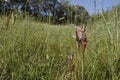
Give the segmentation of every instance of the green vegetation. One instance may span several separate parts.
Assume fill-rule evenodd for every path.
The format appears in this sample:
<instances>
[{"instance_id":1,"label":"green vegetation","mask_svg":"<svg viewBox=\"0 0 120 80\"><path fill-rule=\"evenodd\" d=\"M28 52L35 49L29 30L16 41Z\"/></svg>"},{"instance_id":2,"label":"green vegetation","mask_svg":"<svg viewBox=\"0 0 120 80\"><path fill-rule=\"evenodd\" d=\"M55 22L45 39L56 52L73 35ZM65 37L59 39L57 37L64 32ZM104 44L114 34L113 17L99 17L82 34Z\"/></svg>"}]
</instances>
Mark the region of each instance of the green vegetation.
<instances>
[{"instance_id":1,"label":"green vegetation","mask_svg":"<svg viewBox=\"0 0 120 80\"><path fill-rule=\"evenodd\" d=\"M76 43L72 36L75 32L74 28L69 24L65 25L52 25L45 23L36 22L36 21L29 17L27 17L23 19L17 15L16 21L13 25L12 22L12 17L10 20L8 29L6 31L6 25L7 21L5 16L0 16L0 80L70 80L70 75L68 55L73 53L73 58L74 64L75 66L73 71L72 80L76 80L76 65L79 64L78 70L79 80L81 80L82 64L81 66L82 57L82 53L77 54ZM119 25L120 27L119 12L120 10L117 6L113 11L107 12L97 15L93 15L87 25L87 34L88 42L85 54L85 66L84 68L85 72L85 80L119 80L120 78L120 34L120 30Z\"/></svg>"},{"instance_id":2,"label":"green vegetation","mask_svg":"<svg viewBox=\"0 0 120 80\"><path fill-rule=\"evenodd\" d=\"M0 79L3 80L56 80L69 80L70 77L69 72L68 55L73 53L74 57L74 62L75 66L77 63L75 54L76 55L78 55L79 63L79 70L78 72L79 76L79 80L81 79L81 53L77 54L76 49L76 45L75 40L71 37L74 33L74 28L70 25L50 25L43 23L33 21L28 18L27 18L23 20L17 19L15 24L10 24L10 26L8 30L4 30L5 25L6 21L6 17L1 17L3 18L0 18L0 67ZM119 80L120 78L120 52L119 54L120 48L120 42L119 37L120 31L119 33L120 28L118 26L120 26L120 21L117 21L117 26L114 24L114 20L111 22L105 21L107 23L104 23L104 20L103 21L99 21L96 23L87 25L87 31L88 43L87 48L85 54L85 79L88 80ZM76 71L74 68L72 80L76 80Z\"/></svg>"}]
</instances>

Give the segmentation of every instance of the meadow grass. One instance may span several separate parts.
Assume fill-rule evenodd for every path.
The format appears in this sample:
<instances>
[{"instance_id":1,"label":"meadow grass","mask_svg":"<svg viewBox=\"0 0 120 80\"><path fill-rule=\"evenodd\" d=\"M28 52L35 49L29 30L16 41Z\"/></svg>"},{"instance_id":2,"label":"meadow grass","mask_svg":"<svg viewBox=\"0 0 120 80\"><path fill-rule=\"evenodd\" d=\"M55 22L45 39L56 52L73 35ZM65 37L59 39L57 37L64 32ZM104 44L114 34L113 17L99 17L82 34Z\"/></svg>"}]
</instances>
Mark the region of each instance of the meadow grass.
<instances>
[{"instance_id":1,"label":"meadow grass","mask_svg":"<svg viewBox=\"0 0 120 80\"><path fill-rule=\"evenodd\" d=\"M3 80L69 80L70 78L69 65L68 60L68 56L69 54L73 54L74 65L79 64L79 66L78 70L79 80L81 80L81 67L82 53L77 54L76 47L76 43L72 36L75 32L74 28L70 25L49 25L45 23L36 22L29 19L20 20L20 19L16 20L15 24L10 24L8 31L1 28L5 27L6 18L1 16L0 21L0 73L0 79ZM119 33L120 35L120 31L119 27L116 30L116 27L113 21L109 22L105 20L105 24L104 21L99 21L95 23L87 25L87 34L88 42L85 54L85 80L119 80L120 78L120 52L119 54L120 48L120 39ZM76 80L76 70L74 69L72 77L72 80ZM120 26L120 22L118 20L117 25L117 26ZM76 60L76 55L77 55L77 59Z\"/></svg>"}]
</instances>

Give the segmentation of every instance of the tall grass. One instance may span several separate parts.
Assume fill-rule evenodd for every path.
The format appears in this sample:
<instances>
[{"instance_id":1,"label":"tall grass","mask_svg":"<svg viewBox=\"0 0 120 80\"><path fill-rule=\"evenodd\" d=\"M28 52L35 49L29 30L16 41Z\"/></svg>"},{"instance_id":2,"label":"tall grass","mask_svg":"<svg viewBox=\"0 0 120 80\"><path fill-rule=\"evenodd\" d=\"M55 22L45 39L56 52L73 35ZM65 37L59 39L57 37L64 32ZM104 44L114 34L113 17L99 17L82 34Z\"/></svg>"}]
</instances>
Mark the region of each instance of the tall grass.
<instances>
[{"instance_id":1,"label":"tall grass","mask_svg":"<svg viewBox=\"0 0 120 80\"><path fill-rule=\"evenodd\" d=\"M0 79L3 80L69 80L70 78L68 56L70 54L77 55L77 59L74 55L73 59L75 64L79 64L78 70L79 80L81 80L81 70L82 66L81 62L82 58L82 53L77 54L77 48L76 50L75 40L71 37L74 33L74 28L70 25L63 26L51 25L46 24L32 21L29 19L20 20L18 19L14 25L10 24L10 28L7 31L1 28L5 26L5 21L6 17L1 17L0 20L0 73ZM119 54L120 48L119 31L119 27L117 27L117 34L115 34L116 29L114 23L110 22L109 22L104 19L103 23L99 21L96 23L92 24L88 24L87 29L88 44L87 47L85 54L85 67L84 65L85 73L85 80L119 80L120 78L120 52ZM74 70L72 76L72 80L76 80L76 70ZM120 26L120 22L118 20L117 26ZM117 41L116 39L115 35L116 37L117 35ZM79 61L77 61L78 58ZM105 25L104 23L105 20Z\"/></svg>"}]
</instances>

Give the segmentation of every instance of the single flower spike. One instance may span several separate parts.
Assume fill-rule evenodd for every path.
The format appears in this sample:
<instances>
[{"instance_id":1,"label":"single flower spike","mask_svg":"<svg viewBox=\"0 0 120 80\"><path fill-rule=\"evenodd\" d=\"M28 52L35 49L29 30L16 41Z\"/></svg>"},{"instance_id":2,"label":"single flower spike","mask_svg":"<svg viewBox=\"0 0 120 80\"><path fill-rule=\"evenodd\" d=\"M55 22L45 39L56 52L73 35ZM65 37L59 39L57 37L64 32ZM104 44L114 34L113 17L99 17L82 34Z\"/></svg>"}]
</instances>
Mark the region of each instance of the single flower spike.
<instances>
[{"instance_id":1,"label":"single flower spike","mask_svg":"<svg viewBox=\"0 0 120 80\"><path fill-rule=\"evenodd\" d=\"M72 37L76 39L76 45L79 53L80 53L80 46L82 46L81 48L82 48L82 80L84 80L84 54L85 54L85 50L87 45L87 37L86 37L86 33L85 32L86 32L86 25L84 23L82 27L76 26L74 25L74 27L76 30L75 30L75 35ZM78 77L77 77L77 80L78 80ZM78 76L78 75L77 75Z\"/></svg>"},{"instance_id":2,"label":"single flower spike","mask_svg":"<svg viewBox=\"0 0 120 80\"><path fill-rule=\"evenodd\" d=\"M85 30L86 32L86 27L83 23L83 27L82 25L81 27L73 25L76 30L75 31L75 35L73 35L73 38L76 39L77 44L76 44L78 49L81 47L79 46L85 43L86 43L87 40Z\"/></svg>"}]
</instances>

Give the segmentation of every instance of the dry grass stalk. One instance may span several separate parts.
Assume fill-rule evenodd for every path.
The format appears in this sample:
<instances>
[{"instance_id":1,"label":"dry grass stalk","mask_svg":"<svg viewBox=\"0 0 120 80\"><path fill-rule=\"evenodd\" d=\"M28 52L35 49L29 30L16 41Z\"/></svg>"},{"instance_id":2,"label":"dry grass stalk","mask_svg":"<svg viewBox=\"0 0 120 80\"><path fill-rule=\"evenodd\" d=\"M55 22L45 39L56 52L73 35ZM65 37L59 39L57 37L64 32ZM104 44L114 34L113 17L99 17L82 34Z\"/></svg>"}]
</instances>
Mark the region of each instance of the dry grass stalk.
<instances>
[{"instance_id":1,"label":"dry grass stalk","mask_svg":"<svg viewBox=\"0 0 120 80\"><path fill-rule=\"evenodd\" d=\"M70 54L68 57L70 70L70 80L72 80L72 73L74 69L73 57L74 56Z\"/></svg>"},{"instance_id":2,"label":"dry grass stalk","mask_svg":"<svg viewBox=\"0 0 120 80\"><path fill-rule=\"evenodd\" d=\"M12 12L11 11L7 11L9 12L6 12L7 21L6 22L6 30L10 29L9 28L9 25L11 17Z\"/></svg>"}]
</instances>

